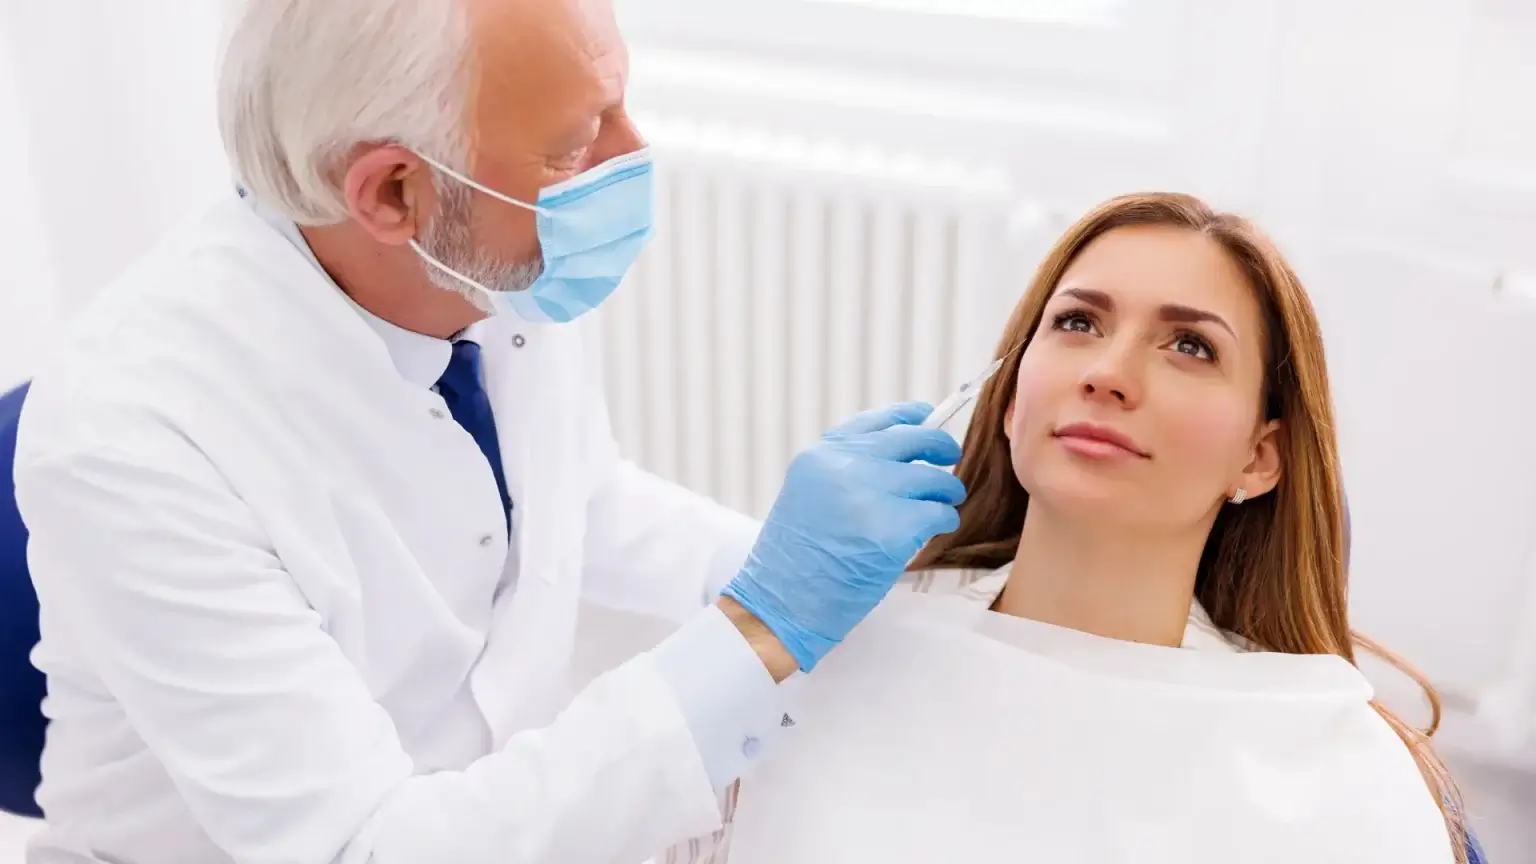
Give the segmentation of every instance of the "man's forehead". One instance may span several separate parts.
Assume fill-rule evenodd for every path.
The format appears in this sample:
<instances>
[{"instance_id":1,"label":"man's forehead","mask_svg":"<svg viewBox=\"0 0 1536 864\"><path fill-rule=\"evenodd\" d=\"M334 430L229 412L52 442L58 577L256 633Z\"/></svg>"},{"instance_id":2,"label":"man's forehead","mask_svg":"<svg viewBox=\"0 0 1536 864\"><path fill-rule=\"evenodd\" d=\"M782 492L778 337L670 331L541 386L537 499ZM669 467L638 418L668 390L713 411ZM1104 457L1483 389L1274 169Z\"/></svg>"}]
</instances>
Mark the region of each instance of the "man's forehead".
<instances>
[{"instance_id":1,"label":"man's forehead","mask_svg":"<svg viewBox=\"0 0 1536 864\"><path fill-rule=\"evenodd\" d=\"M553 95L553 87L566 99L580 98L576 90L596 102L618 102L626 82L628 57L609 0L469 0L471 26L483 87L494 90L503 88Z\"/></svg>"}]
</instances>

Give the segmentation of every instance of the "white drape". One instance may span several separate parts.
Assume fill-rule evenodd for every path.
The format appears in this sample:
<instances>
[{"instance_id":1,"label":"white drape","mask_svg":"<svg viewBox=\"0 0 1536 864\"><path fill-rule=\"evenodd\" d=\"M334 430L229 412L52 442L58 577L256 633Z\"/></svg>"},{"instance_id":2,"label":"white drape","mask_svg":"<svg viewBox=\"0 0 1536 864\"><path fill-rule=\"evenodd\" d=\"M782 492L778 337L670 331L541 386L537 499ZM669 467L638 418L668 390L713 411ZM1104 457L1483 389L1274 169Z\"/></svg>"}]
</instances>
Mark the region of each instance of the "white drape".
<instances>
[{"instance_id":1,"label":"white drape","mask_svg":"<svg viewBox=\"0 0 1536 864\"><path fill-rule=\"evenodd\" d=\"M53 328L191 206L213 194L229 179L214 120L213 90L219 6L206 0L138 0L122 3L105 0L0 0L0 162L9 168L4 206L0 206L0 251L4 251L4 276L0 276L0 388L29 375Z\"/></svg>"}]
</instances>

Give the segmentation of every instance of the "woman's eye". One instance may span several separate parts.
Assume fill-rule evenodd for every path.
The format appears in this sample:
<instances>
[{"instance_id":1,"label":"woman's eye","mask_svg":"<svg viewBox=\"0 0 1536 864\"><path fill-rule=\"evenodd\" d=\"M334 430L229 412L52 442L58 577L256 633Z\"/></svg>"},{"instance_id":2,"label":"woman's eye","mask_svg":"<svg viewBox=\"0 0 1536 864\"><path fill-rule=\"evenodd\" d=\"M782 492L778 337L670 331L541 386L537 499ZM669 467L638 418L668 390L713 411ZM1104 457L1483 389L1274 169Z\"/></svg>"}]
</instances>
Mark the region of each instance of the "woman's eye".
<instances>
[{"instance_id":1,"label":"woman's eye","mask_svg":"<svg viewBox=\"0 0 1536 864\"><path fill-rule=\"evenodd\" d=\"M1053 319L1053 328L1067 332L1090 333L1094 332L1094 324L1090 317L1081 312L1068 312L1059 314Z\"/></svg>"},{"instance_id":2,"label":"woman's eye","mask_svg":"<svg viewBox=\"0 0 1536 864\"><path fill-rule=\"evenodd\" d=\"M1215 360L1215 353L1211 346L1203 339L1186 333L1176 338L1173 344L1174 350L1188 355L1200 360L1211 361Z\"/></svg>"}]
</instances>

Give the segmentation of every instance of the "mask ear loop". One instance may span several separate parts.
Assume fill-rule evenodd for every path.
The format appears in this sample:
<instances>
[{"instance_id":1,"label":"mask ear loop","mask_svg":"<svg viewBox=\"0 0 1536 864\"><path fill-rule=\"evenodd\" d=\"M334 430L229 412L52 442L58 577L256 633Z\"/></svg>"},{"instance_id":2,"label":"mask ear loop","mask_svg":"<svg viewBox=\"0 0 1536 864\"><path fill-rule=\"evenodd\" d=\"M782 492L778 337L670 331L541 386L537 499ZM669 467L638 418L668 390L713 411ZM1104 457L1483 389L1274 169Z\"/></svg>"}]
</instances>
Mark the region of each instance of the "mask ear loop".
<instances>
[{"instance_id":1,"label":"mask ear loop","mask_svg":"<svg viewBox=\"0 0 1536 864\"><path fill-rule=\"evenodd\" d=\"M449 266L426 252L415 239L411 238L408 243L411 249L427 264L433 268L473 288L488 302L494 296L494 292L479 282ZM483 310L489 312L494 311L494 307L488 309L478 303Z\"/></svg>"},{"instance_id":2,"label":"mask ear loop","mask_svg":"<svg viewBox=\"0 0 1536 864\"><path fill-rule=\"evenodd\" d=\"M495 199L544 216L549 216L552 212L546 208L511 197L481 184L460 172L445 165L430 157L417 153L418 157L437 170L465 185L479 192Z\"/></svg>"},{"instance_id":3,"label":"mask ear loop","mask_svg":"<svg viewBox=\"0 0 1536 864\"><path fill-rule=\"evenodd\" d=\"M468 187L499 201L545 216L552 212L548 209L513 198L488 187L430 157L417 153L416 155L433 168ZM422 260L435 269L478 291L485 302L480 305L483 311L493 312L495 293L484 285L453 268L426 252L414 237L407 244Z\"/></svg>"}]
</instances>

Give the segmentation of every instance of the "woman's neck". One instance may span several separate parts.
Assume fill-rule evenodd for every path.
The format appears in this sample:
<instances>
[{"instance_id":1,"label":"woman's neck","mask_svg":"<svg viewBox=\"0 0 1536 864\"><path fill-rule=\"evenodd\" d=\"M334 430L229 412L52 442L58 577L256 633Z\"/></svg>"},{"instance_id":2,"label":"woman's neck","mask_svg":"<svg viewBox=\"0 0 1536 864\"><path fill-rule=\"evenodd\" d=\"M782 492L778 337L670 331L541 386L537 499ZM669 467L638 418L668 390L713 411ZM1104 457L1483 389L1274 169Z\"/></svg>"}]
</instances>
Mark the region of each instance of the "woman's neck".
<instances>
[{"instance_id":1,"label":"woman's neck","mask_svg":"<svg viewBox=\"0 0 1536 864\"><path fill-rule=\"evenodd\" d=\"M1121 526L1091 525L1034 502L1030 505L1008 584L993 609L1000 612L1118 640L1179 647L1187 624L1204 537L1128 532Z\"/></svg>"}]
</instances>

